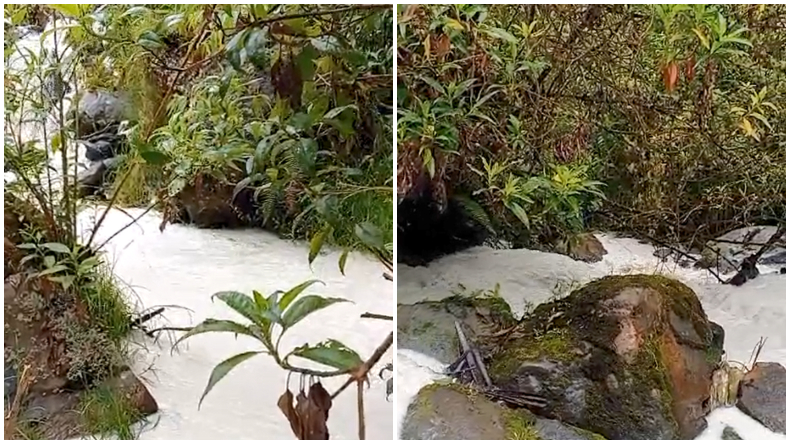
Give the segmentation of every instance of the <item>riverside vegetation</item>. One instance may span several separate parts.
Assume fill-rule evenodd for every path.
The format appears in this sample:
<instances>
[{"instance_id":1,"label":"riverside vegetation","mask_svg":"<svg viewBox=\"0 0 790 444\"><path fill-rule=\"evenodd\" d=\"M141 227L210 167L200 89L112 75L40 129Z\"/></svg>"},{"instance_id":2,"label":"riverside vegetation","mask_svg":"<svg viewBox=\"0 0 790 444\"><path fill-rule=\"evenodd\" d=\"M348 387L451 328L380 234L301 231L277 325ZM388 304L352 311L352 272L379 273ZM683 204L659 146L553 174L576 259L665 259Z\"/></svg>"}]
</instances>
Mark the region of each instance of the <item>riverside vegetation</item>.
<instances>
[{"instance_id":1,"label":"riverside vegetation","mask_svg":"<svg viewBox=\"0 0 790 444\"><path fill-rule=\"evenodd\" d=\"M290 239L309 241L305 265L315 262L326 245L343 249L338 265L342 272L350 251L358 250L378 258L388 279L392 269L392 15L391 6L231 5L5 5L5 171L14 175L5 181L6 370L15 373L13 392L6 383L6 438L63 438L78 435L134 437L134 423L157 409L154 399L127 368L135 348L133 330L145 330L143 325L154 313L136 311L100 252L112 236L99 240L96 233L111 209L138 205L163 214L162 230L169 223L189 223L202 227L260 227ZM268 354L284 369L316 377L345 376L359 389L360 437L365 438L362 384L392 342L391 334L368 361L333 339L280 355L278 338L307 315L341 300L300 294L312 281L267 297L226 292L216 296L253 324L207 320L181 338L211 331L230 331L258 337ZM278 402L297 436L328 437L325 422L331 400L325 391L316 398L311 390L307 417L298 395L296 407ZM94 226L85 233L79 228L78 215L84 206L103 205ZM259 352L250 352L220 363L212 374L206 392L236 364ZM295 355L334 369L323 371L291 366L288 358ZM30 416L38 398L62 399L61 404L45 408L46 415ZM20 313L9 332L10 307ZM29 46L30 35L41 41Z\"/></svg>"}]
</instances>

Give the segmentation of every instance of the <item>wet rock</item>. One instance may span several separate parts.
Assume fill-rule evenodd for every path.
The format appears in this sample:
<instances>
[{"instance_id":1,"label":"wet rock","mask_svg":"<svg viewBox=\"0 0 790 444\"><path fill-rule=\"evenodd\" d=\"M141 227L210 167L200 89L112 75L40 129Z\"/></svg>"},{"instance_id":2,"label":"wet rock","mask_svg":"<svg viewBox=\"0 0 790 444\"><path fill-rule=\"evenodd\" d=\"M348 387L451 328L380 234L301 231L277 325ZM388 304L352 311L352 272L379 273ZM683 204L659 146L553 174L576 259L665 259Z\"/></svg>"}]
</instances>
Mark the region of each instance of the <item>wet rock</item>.
<instances>
[{"instance_id":1,"label":"wet rock","mask_svg":"<svg viewBox=\"0 0 790 444\"><path fill-rule=\"evenodd\" d=\"M100 191L108 174L117 166L121 163L122 158L120 156L91 163L89 168L79 174L78 179L80 194L83 197L94 194Z\"/></svg>"},{"instance_id":2,"label":"wet rock","mask_svg":"<svg viewBox=\"0 0 790 444\"><path fill-rule=\"evenodd\" d=\"M158 404L146 387L134 374L131 370L125 369L120 374L102 384L130 401L135 410L146 416L158 412Z\"/></svg>"},{"instance_id":3,"label":"wet rock","mask_svg":"<svg viewBox=\"0 0 790 444\"><path fill-rule=\"evenodd\" d=\"M734 230L706 244L706 248L702 252L702 258L697 262L697 266L714 268L725 274L735 271L740 265L743 260L755 253L776 233L777 227L773 226L753 226ZM782 235L781 241L767 250L757 262L762 265L776 265L786 263L786 236Z\"/></svg>"},{"instance_id":4,"label":"wet rock","mask_svg":"<svg viewBox=\"0 0 790 444\"><path fill-rule=\"evenodd\" d=\"M134 120L135 114L129 99L125 94L102 91L88 91L79 99L78 109L72 109L70 113L73 116L76 112L79 120L79 132L76 136L81 139L92 134L106 130L110 126L128 120Z\"/></svg>"},{"instance_id":5,"label":"wet rock","mask_svg":"<svg viewBox=\"0 0 790 444\"><path fill-rule=\"evenodd\" d=\"M397 345L398 349L410 349L434 358L449 365L459 357L460 349L455 324L456 320L460 322L468 339L475 345L480 346L478 339L514 325L515 321L510 311L509 305L502 298L488 297L469 297L455 296L436 302L422 302L410 305L399 305L397 312L398 326Z\"/></svg>"},{"instance_id":6,"label":"wet rock","mask_svg":"<svg viewBox=\"0 0 790 444\"><path fill-rule=\"evenodd\" d=\"M174 201L175 206L181 214L181 218L174 218L171 222L191 223L201 228L234 228L249 225L256 215L256 209L251 194L243 191L234 199L233 193L234 189L233 185L222 183L215 179L208 176L199 176L194 183L187 186L178 194Z\"/></svg>"},{"instance_id":7,"label":"wet rock","mask_svg":"<svg viewBox=\"0 0 790 444\"><path fill-rule=\"evenodd\" d=\"M541 418L524 409L511 409L490 400L470 387L453 384L433 384L423 388L408 408L402 429L401 439L408 440L497 440L514 439L518 440L537 439L561 439L584 440L601 438L593 433L563 424L559 421Z\"/></svg>"},{"instance_id":8,"label":"wet rock","mask_svg":"<svg viewBox=\"0 0 790 444\"><path fill-rule=\"evenodd\" d=\"M758 362L744 377L739 386L739 398L736 406L745 413L761 423L773 432L786 434L786 368L780 364L772 363Z\"/></svg>"},{"instance_id":9,"label":"wet rock","mask_svg":"<svg viewBox=\"0 0 790 444\"><path fill-rule=\"evenodd\" d=\"M601 261L607 252L600 241L591 233L586 233L574 236L570 239L558 245L558 252L565 254L576 260L592 263Z\"/></svg>"},{"instance_id":10,"label":"wet rock","mask_svg":"<svg viewBox=\"0 0 790 444\"><path fill-rule=\"evenodd\" d=\"M725 426L722 432L721 439L724 440L742 440L743 438L730 426Z\"/></svg>"},{"instance_id":11,"label":"wet rock","mask_svg":"<svg viewBox=\"0 0 790 444\"><path fill-rule=\"evenodd\" d=\"M611 276L591 283L566 298L538 306L528 318L521 321L518 328L489 360L489 373L499 389L505 392L540 395L548 400L546 408L533 409L537 414L598 433L609 439L692 439L706 427L705 417L709 411L711 376L721 357L723 336L708 320L695 294L685 285L662 276L634 275L630 276Z\"/></svg>"}]
</instances>

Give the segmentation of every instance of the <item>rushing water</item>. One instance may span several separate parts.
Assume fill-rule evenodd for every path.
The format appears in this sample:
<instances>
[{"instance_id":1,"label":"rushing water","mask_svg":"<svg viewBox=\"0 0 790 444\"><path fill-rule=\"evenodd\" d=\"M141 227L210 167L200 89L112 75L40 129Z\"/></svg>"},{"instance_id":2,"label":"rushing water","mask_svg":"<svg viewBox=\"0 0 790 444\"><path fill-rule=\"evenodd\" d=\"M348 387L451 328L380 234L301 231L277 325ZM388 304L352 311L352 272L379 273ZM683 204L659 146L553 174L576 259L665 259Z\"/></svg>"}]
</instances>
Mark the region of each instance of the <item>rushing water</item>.
<instances>
[{"instance_id":1,"label":"rushing water","mask_svg":"<svg viewBox=\"0 0 790 444\"><path fill-rule=\"evenodd\" d=\"M562 295L584 283L609 274L660 273L679 279L695 290L709 318L724 327L726 359L747 363L755 346L762 336L768 340L760 355L760 361L774 361L786 366L786 276L778 274L778 268L759 266L762 276L739 287L719 284L706 270L683 268L673 263L663 263L653 255L653 247L631 239L604 235L599 237L608 252L600 263L588 264L560 255L528 250L495 250L483 247L474 248L438 260L426 267L399 266L397 289L398 303L413 303L424 300L441 300L459 289L458 283L468 290L489 290L500 284L500 293L518 316L528 308ZM441 366L439 362L411 350L397 350L397 402L398 430L410 401L423 386L440 377ZM719 439L724 425L732 425L744 439L785 439L785 435L774 434L735 408L721 408L709 415L709 427L698 439Z\"/></svg>"},{"instance_id":2,"label":"rushing water","mask_svg":"<svg viewBox=\"0 0 790 444\"><path fill-rule=\"evenodd\" d=\"M382 267L375 261L354 253L348 258L345 277L337 270L338 253L321 256L314 262L312 272L307 262L308 245L284 240L260 230L202 230L187 226L172 225L159 232L159 216L149 214L111 241L106 250L115 272L136 294L134 301L143 307L167 306L164 319L157 323L173 326L189 326L208 318L243 320L219 301L212 302L210 296L217 291L234 290L250 293L254 288L265 294L280 289L284 290L311 278L321 279L326 285L317 284L305 293L344 298L354 302L338 304L311 315L287 333L281 344L282 350L331 338L336 339L359 352L365 360L392 330L392 322L359 318L363 312L393 315L392 285L382 278ZM287 372L279 368L270 357L262 355L240 365L217 384L198 410L198 400L215 365L237 353L262 348L252 340L223 333L199 335L186 341L186 345L171 353L172 339L183 333L162 335L157 343L147 340L135 359L135 368L159 404L160 412L142 432L142 439L293 439L293 432L275 403L286 388ZM385 400L385 382L374 376L364 398L368 439L392 439L393 403ZM332 439L357 439L356 391L353 387L337 397L329 416L329 430ZM113 209L99 232L99 238L108 236L129 222L141 210L127 210L128 215ZM322 380L328 392L338 388L345 377ZM86 227L98 211L90 211L81 215ZM291 377L291 391L298 390L298 378ZM389 352L379 366L392 360Z\"/></svg>"}]
</instances>

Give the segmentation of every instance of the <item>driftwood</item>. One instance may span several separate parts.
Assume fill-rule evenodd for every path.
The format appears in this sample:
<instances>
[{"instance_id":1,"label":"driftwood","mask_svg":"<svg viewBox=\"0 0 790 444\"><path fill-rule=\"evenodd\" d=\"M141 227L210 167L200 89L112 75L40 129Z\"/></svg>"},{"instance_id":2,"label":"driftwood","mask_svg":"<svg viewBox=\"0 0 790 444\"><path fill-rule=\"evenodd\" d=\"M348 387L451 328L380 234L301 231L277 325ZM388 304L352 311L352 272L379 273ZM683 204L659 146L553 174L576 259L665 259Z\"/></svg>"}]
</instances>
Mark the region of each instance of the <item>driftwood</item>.
<instances>
[{"instance_id":1,"label":"driftwood","mask_svg":"<svg viewBox=\"0 0 790 444\"><path fill-rule=\"evenodd\" d=\"M740 268L737 274L727 281L727 284L738 286L742 285L749 280L756 278L759 274L759 270L757 268L757 263L761 256L773 245L780 240L785 233L785 228L780 226L766 243L754 254L744 259L740 265Z\"/></svg>"}]
</instances>

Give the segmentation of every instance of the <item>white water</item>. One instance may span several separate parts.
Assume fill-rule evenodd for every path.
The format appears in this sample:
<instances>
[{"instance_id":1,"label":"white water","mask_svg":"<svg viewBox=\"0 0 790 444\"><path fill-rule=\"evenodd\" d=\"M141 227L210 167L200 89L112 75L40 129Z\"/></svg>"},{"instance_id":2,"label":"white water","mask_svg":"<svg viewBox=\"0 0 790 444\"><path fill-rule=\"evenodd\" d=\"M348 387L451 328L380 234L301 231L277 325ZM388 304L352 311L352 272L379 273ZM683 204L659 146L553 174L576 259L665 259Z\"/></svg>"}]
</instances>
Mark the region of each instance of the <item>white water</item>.
<instances>
[{"instance_id":1,"label":"white water","mask_svg":"<svg viewBox=\"0 0 790 444\"><path fill-rule=\"evenodd\" d=\"M114 266L115 273L134 289L143 307L175 305L187 308L166 308L164 323L171 326L192 326L206 318L243 320L219 301L212 302L210 296L217 291L234 290L250 293L254 288L265 294L280 289L284 290L311 278L323 279L327 286L315 285L305 293L350 299L353 303L337 304L310 316L287 333L281 344L281 350L333 338L358 351L365 360L392 330L391 322L358 318L364 312L393 315L392 286L381 277L382 270L378 262L353 254L348 259L345 278L339 273L336 253L318 257L311 272L307 262L308 245L282 240L261 230L200 230L192 227L175 225L159 232L159 216L149 214L114 239L107 248L108 259ZM211 333L190 338L183 347L171 354L171 340L163 334L158 345L147 341L147 350L141 350L136 359L135 368L159 404L160 411L142 433L141 439L295 439L288 423L276 404L286 385L287 372L279 368L270 357L262 355L243 362L217 384L198 410L198 402L214 366L235 354L262 348L253 340L222 333ZM392 402L385 401L385 383L375 375L365 396L365 409L368 439L392 439ZM328 426L332 439L357 439L356 391L352 387L337 398L330 412ZM99 237L108 236L130 221L129 215L113 210L102 227ZM340 377L321 381L329 392L333 392L346 378ZM82 215L86 227L97 212ZM298 377L291 379L291 391L297 393ZM379 366L391 361L392 355L387 353ZM140 214L140 210L127 210L132 217Z\"/></svg>"},{"instance_id":2,"label":"white water","mask_svg":"<svg viewBox=\"0 0 790 444\"><path fill-rule=\"evenodd\" d=\"M724 327L726 359L747 363L755 346L762 336L769 338L760 355L760 361L774 361L786 366L786 277L776 273L779 268L759 267L763 275L739 287L721 284L705 270L683 268L671 263L663 263L653 255L653 247L628 238L599 235L608 253L600 263L592 264L575 261L565 256L528 250L495 250L485 247L473 248L438 260L425 267L398 266L398 303L405 304L428 300L439 300L451 295L461 283L467 290L489 290L500 284L500 294L511 306L518 317L527 308L567 294L571 288L609 274L661 273L678 279L695 290L709 318ZM440 377L441 363L411 350L397 350L397 426L399 430L408 405L421 387ZM715 410L709 417L709 428L697 439L719 439L724 425L730 425L745 439L786 439L785 435L773 433L735 408Z\"/></svg>"}]
</instances>

